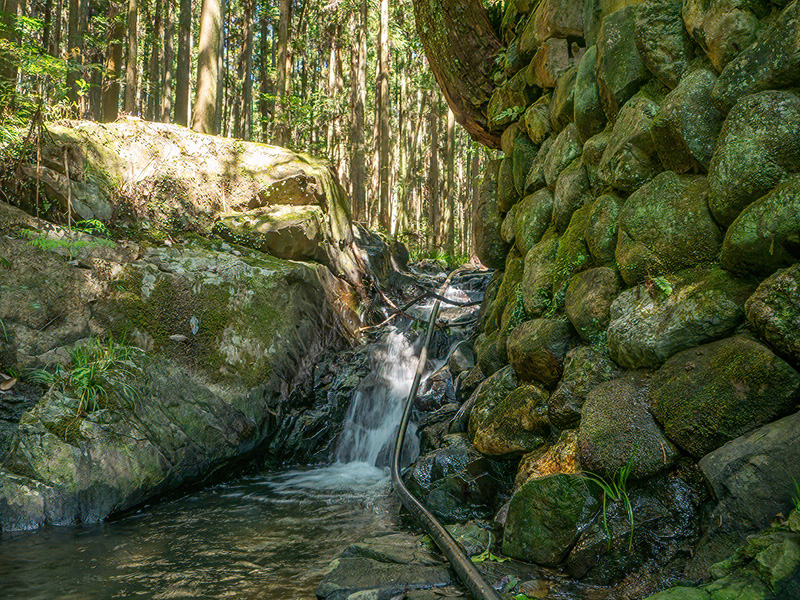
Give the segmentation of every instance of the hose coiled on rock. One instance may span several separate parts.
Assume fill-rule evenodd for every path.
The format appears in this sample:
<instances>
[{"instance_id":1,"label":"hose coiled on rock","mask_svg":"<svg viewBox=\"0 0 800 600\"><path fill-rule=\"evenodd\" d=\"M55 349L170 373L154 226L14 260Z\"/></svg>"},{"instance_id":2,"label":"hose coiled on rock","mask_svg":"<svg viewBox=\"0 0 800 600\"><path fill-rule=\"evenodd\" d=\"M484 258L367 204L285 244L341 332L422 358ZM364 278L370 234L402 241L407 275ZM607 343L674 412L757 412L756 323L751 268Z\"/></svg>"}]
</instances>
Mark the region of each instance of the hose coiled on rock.
<instances>
[{"instance_id":1,"label":"hose coiled on rock","mask_svg":"<svg viewBox=\"0 0 800 600\"><path fill-rule=\"evenodd\" d=\"M404 484L400 475L400 461L403 443L412 408L427 361L427 353L441 301L437 299L433 306L428 324L425 340L422 347L412 386L408 396L398 432L396 436L391 468L392 485L405 507L431 537L442 552L461 581L477 600L500 600L500 596L482 577L473 563L450 533L411 493ZM443 283L443 289L446 289L451 279L458 271L453 271Z\"/></svg>"}]
</instances>

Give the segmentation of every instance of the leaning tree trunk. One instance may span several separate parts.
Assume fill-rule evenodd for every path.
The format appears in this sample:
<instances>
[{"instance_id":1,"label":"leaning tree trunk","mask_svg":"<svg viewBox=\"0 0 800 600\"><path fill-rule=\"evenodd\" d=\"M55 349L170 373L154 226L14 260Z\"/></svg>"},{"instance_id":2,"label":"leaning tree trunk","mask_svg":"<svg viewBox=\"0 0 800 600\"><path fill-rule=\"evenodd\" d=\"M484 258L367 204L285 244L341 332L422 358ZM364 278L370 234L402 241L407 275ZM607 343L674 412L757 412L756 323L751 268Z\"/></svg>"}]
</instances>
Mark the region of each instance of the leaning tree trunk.
<instances>
[{"instance_id":1,"label":"leaning tree trunk","mask_svg":"<svg viewBox=\"0 0 800 600\"><path fill-rule=\"evenodd\" d=\"M502 45L490 23L485 9L481 0L413 0L418 33L425 49L425 53L433 73L456 119L476 141L493 148L500 148L500 135L490 130L485 111L494 87L491 75L495 65L495 57Z\"/></svg>"}]
</instances>

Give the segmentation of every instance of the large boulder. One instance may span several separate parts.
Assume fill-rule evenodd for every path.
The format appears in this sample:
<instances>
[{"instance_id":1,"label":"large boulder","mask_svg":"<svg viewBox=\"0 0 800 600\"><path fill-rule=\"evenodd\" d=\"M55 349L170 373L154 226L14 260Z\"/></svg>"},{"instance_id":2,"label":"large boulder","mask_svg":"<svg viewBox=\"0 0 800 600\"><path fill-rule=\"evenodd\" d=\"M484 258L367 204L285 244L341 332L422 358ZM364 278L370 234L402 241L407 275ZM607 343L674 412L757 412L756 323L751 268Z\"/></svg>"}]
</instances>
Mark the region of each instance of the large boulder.
<instances>
[{"instance_id":1,"label":"large boulder","mask_svg":"<svg viewBox=\"0 0 800 600\"><path fill-rule=\"evenodd\" d=\"M713 98L723 110L727 110L741 98L747 95L765 90L795 86L800 80L800 54L797 49L800 38L800 5L793 1L768 27L751 46L743 49L739 55L725 66L714 89Z\"/></svg>"},{"instance_id":2,"label":"large boulder","mask_svg":"<svg viewBox=\"0 0 800 600\"><path fill-rule=\"evenodd\" d=\"M631 479L644 479L670 467L679 455L678 450L664 435L650 413L648 405L648 381L636 373L627 376L602 383L588 393L583 409L578 435L579 458L583 468L610 480L621 468L629 466Z\"/></svg>"},{"instance_id":3,"label":"large boulder","mask_svg":"<svg viewBox=\"0 0 800 600\"><path fill-rule=\"evenodd\" d=\"M541 316L553 307L553 281L555 269L555 261L559 243L558 237L555 231L551 226L545 233L540 241L529 250L524 259L524 271L522 283L522 295L525 309L528 316L532 318Z\"/></svg>"},{"instance_id":4,"label":"large boulder","mask_svg":"<svg viewBox=\"0 0 800 600\"><path fill-rule=\"evenodd\" d=\"M549 117L550 105L552 96L551 92L543 95L532 104L524 113L524 118L520 121L525 124L525 128L529 137L534 144L542 144L550 134L552 130Z\"/></svg>"},{"instance_id":5,"label":"large boulder","mask_svg":"<svg viewBox=\"0 0 800 600\"><path fill-rule=\"evenodd\" d=\"M560 74L557 80L550 106L550 110L549 119L554 131L560 131L574 119L574 95L577 70L577 64L574 62L580 59L577 56L573 61L573 65L566 71Z\"/></svg>"},{"instance_id":6,"label":"large boulder","mask_svg":"<svg viewBox=\"0 0 800 600\"><path fill-rule=\"evenodd\" d=\"M657 155L652 135L653 122L658 112L661 98L642 90L628 101L616 116L616 121L599 165L600 176L604 183L624 192L633 192L663 169Z\"/></svg>"},{"instance_id":7,"label":"large boulder","mask_svg":"<svg viewBox=\"0 0 800 600\"><path fill-rule=\"evenodd\" d=\"M602 266L616 266L616 249L618 237L618 225L620 208L623 203L621 198L613 194L603 194L594 201L589 216L585 232L586 244L595 263Z\"/></svg>"},{"instance_id":8,"label":"large boulder","mask_svg":"<svg viewBox=\"0 0 800 600\"><path fill-rule=\"evenodd\" d=\"M500 161L493 161L487 166L480 192L480 202L476 210L475 227L475 252L482 263L490 268L503 269L505 260L510 245L501 238L502 219L497 196L497 185Z\"/></svg>"},{"instance_id":9,"label":"large boulder","mask_svg":"<svg viewBox=\"0 0 800 600\"><path fill-rule=\"evenodd\" d=\"M700 458L739 436L795 410L800 396L800 374L761 344L743 336L736 336L684 351L669 359L653 377L651 391L651 410L671 440L694 457Z\"/></svg>"},{"instance_id":10,"label":"large boulder","mask_svg":"<svg viewBox=\"0 0 800 600\"><path fill-rule=\"evenodd\" d=\"M490 127L500 131L518 119L528 105L532 103L538 95L538 90L527 85L525 77L525 71L520 71L505 83L494 91L488 104L487 111L487 116Z\"/></svg>"},{"instance_id":11,"label":"large boulder","mask_svg":"<svg viewBox=\"0 0 800 600\"><path fill-rule=\"evenodd\" d=\"M616 257L621 274L629 285L640 282L645 278L678 271L684 268L713 262L718 256L722 235L708 210L706 178L701 177L683 176L668 171L658 175L631 195L620 210L618 239L616 247Z\"/></svg>"},{"instance_id":12,"label":"large boulder","mask_svg":"<svg viewBox=\"0 0 800 600\"><path fill-rule=\"evenodd\" d=\"M716 220L725 227L729 226L744 208L771 190L789 174L800 170L800 97L790 92L778 91L767 91L744 97L730 111L724 124L709 167L710 208Z\"/></svg>"},{"instance_id":13,"label":"large boulder","mask_svg":"<svg viewBox=\"0 0 800 600\"><path fill-rule=\"evenodd\" d=\"M565 296L565 312L571 323L582 339L590 343L603 343L606 338L606 332L610 319L610 309L612 304L621 291L620 282L616 271L607 267L596 267L575 275L571 280L567 288Z\"/></svg>"},{"instance_id":14,"label":"large boulder","mask_svg":"<svg viewBox=\"0 0 800 600\"><path fill-rule=\"evenodd\" d=\"M625 291L617 297L611 308L611 320L607 336L610 355L618 364L627 368L655 367L678 352L731 334L744 318L744 303L754 287L750 281L737 279L721 269L691 269L675 275L655 279Z\"/></svg>"},{"instance_id":15,"label":"large boulder","mask_svg":"<svg viewBox=\"0 0 800 600\"><path fill-rule=\"evenodd\" d=\"M574 121L578 130L581 141L584 142L604 129L607 121L600 96L596 73L597 57L597 45L592 45L585 52L578 65L574 84L573 97Z\"/></svg>"},{"instance_id":16,"label":"large boulder","mask_svg":"<svg viewBox=\"0 0 800 600\"><path fill-rule=\"evenodd\" d=\"M766 16L771 8L770 3L764 0L749 1L745 0L685 0L682 13L686 28L695 41L705 52L716 70L720 71L743 50L754 42L759 28L759 19Z\"/></svg>"},{"instance_id":17,"label":"large boulder","mask_svg":"<svg viewBox=\"0 0 800 600\"><path fill-rule=\"evenodd\" d=\"M722 248L721 261L724 267L736 272L747 273L768 274L778 268L788 266L800 260L800 175L793 175L764 196L746 207L731 225L726 233Z\"/></svg>"},{"instance_id":18,"label":"large boulder","mask_svg":"<svg viewBox=\"0 0 800 600\"><path fill-rule=\"evenodd\" d=\"M539 382L552 390L561 377L566 354L575 344L575 335L571 324L563 319L533 319L518 326L510 333L507 344L509 363L522 381Z\"/></svg>"},{"instance_id":19,"label":"large boulder","mask_svg":"<svg viewBox=\"0 0 800 600\"><path fill-rule=\"evenodd\" d=\"M533 144L527 136L523 134L517 136L513 143L512 168L513 181L517 195L521 197L525 194L525 181L532 164L538 154L539 145Z\"/></svg>"},{"instance_id":20,"label":"large boulder","mask_svg":"<svg viewBox=\"0 0 800 600\"><path fill-rule=\"evenodd\" d=\"M553 276L553 293L557 297L559 306L563 301L563 295L572 276L592 266L592 258L586 243L586 234L588 223L588 219L593 207L590 201L574 212L567 228L560 240L556 254Z\"/></svg>"},{"instance_id":21,"label":"large boulder","mask_svg":"<svg viewBox=\"0 0 800 600\"><path fill-rule=\"evenodd\" d=\"M556 138L549 150L542 166L545 181L548 186L553 187L562 171L569 165L581 154L582 146L577 129L573 123L570 123Z\"/></svg>"},{"instance_id":22,"label":"large boulder","mask_svg":"<svg viewBox=\"0 0 800 600\"><path fill-rule=\"evenodd\" d=\"M531 478L540 478L561 473L568 474L574 474L579 472L579 464L577 458L577 437L575 429L561 432L558 439L552 446L541 448L522 457L517 472L515 483L515 490L517 490Z\"/></svg>"},{"instance_id":23,"label":"large boulder","mask_svg":"<svg viewBox=\"0 0 800 600\"><path fill-rule=\"evenodd\" d=\"M689 69L689 63L695 54L692 41L685 29L681 12L682 5L680 1L670 0L646 0L637 7L635 18L635 39L636 45L646 67L668 88L674 88Z\"/></svg>"},{"instance_id":24,"label":"large boulder","mask_svg":"<svg viewBox=\"0 0 800 600\"><path fill-rule=\"evenodd\" d=\"M538 3L533 14L528 20L519 37L520 53L532 55L549 38L579 38L583 36L584 20L584 1L575 2L567 0L545 0Z\"/></svg>"},{"instance_id":25,"label":"large boulder","mask_svg":"<svg viewBox=\"0 0 800 600\"><path fill-rule=\"evenodd\" d=\"M501 159L497 179L497 195L498 207L502 213L509 211L514 204L519 200L520 195L515 184L513 159L509 157Z\"/></svg>"},{"instance_id":26,"label":"large boulder","mask_svg":"<svg viewBox=\"0 0 800 600\"><path fill-rule=\"evenodd\" d=\"M504 530L502 549L505 555L547 566L556 566L566 555L583 529L594 519L600 507L598 490L579 475L556 474L548 477L530 479L513 495L509 508Z\"/></svg>"},{"instance_id":27,"label":"large boulder","mask_svg":"<svg viewBox=\"0 0 800 600\"><path fill-rule=\"evenodd\" d=\"M608 121L615 121L620 109L652 76L646 67L636 47L635 24L636 7L630 6L605 16L597 40L597 79L601 98Z\"/></svg>"},{"instance_id":28,"label":"large boulder","mask_svg":"<svg viewBox=\"0 0 800 600\"><path fill-rule=\"evenodd\" d=\"M707 172L725 115L716 109L710 98L710 92L716 82L716 75L707 69L697 69L684 77L665 98L653 125L653 136L657 151L665 169L681 173L689 171L700 172Z\"/></svg>"},{"instance_id":29,"label":"large boulder","mask_svg":"<svg viewBox=\"0 0 800 600\"><path fill-rule=\"evenodd\" d=\"M580 157L577 157L560 173L555 184L552 221L558 233L563 234L567 228L574 212L588 201L592 199L587 171Z\"/></svg>"},{"instance_id":30,"label":"large boulder","mask_svg":"<svg viewBox=\"0 0 800 600\"><path fill-rule=\"evenodd\" d=\"M551 222L553 209L553 194L547 187L542 189L526 197L515 206L514 225L514 234L516 247L522 256L526 256L530 249L541 241Z\"/></svg>"},{"instance_id":31,"label":"large boulder","mask_svg":"<svg viewBox=\"0 0 800 600\"><path fill-rule=\"evenodd\" d=\"M536 53L525 72L526 81L528 85L546 89L555 88L560 75L569 69L574 63L567 40L554 38L547 40L537 49Z\"/></svg>"},{"instance_id":32,"label":"large boulder","mask_svg":"<svg viewBox=\"0 0 800 600\"><path fill-rule=\"evenodd\" d=\"M780 270L762 282L754 293L747 301L745 306L748 322L760 338L768 344L782 357L796 367L800 366L800 262L787 268Z\"/></svg>"}]
</instances>

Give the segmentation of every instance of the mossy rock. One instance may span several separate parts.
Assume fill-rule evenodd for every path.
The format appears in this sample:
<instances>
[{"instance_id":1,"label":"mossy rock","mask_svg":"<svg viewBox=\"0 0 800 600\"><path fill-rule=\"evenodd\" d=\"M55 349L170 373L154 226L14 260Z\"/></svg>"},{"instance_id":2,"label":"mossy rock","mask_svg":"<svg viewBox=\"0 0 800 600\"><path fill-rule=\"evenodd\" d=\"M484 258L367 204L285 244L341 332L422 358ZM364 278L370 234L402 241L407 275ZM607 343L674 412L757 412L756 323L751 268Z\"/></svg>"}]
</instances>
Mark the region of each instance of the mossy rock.
<instances>
[{"instance_id":1,"label":"mossy rock","mask_svg":"<svg viewBox=\"0 0 800 600\"><path fill-rule=\"evenodd\" d=\"M506 212L520 199L520 195L515 185L513 160L507 157L502 159L500 165L497 182L497 195L498 207L502 214Z\"/></svg>"},{"instance_id":2,"label":"mossy rock","mask_svg":"<svg viewBox=\"0 0 800 600\"><path fill-rule=\"evenodd\" d=\"M555 184L553 211L553 223L558 233L563 234L566 230L575 211L592 199L587 171L581 157L577 157L560 174Z\"/></svg>"},{"instance_id":3,"label":"mossy rock","mask_svg":"<svg viewBox=\"0 0 800 600\"><path fill-rule=\"evenodd\" d=\"M761 283L753 295L747 300L745 307L748 321L759 337L773 348L779 355L797 368L800 364L800 262L778 271Z\"/></svg>"},{"instance_id":4,"label":"mossy rock","mask_svg":"<svg viewBox=\"0 0 800 600\"><path fill-rule=\"evenodd\" d=\"M549 424L547 416L547 401L549 394L538 385L525 384L510 392L491 409L486 405L474 408L470 417L470 429L475 428L473 443L477 450L487 456L507 457L518 456L536 449L544 444L549 432Z\"/></svg>"},{"instance_id":5,"label":"mossy rock","mask_svg":"<svg viewBox=\"0 0 800 600\"><path fill-rule=\"evenodd\" d=\"M612 194L603 194L595 200L589 216L585 233L586 243L595 264L611 267L616 267L616 250L618 235L618 218L623 201L619 196Z\"/></svg>"},{"instance_id":6,"label":"mossy rock","mask_svg":"<svg viewBox=\"0 0 800 600\"><path fill-rule=\"evenodd\" d=\"M554 308L553 283L555 268L555 261L559 244L559 240L555 230L551 227L545 233L540 241L529 250L525 257L522 285L523 300L527 315L532 318L540 316Z\"/></svg>"},{"instance_id":7,"label":"mossy rock","mask_svg":"<svg viewBox=\"0 0 800 600\"><path fill-rule=\"evenodd\" d=\"M516 248L522 256L526 256L530 249L541 241L551 222L553 207L553 194L547 187L527 196L514 207L514 237Z\"/></svg>"},{"instance_id":8,"label":"mossy rock","mask_svg":"<svg viewBox=\"0 0 800 600\"><path fill-rule=\"evenodd\" d=\"M586 243L586 232L588 224L588 220L592 210L592 204L590 201L574 212L564 234L559 241L553 273L553 294L559 296L563 295L569 282L573 275L591 267L593 263L591 254Z\"/></svg>"},{"instance_id":9,"label":"mossy rock","mask_svg":"<svg viewBox=\"0 0 800 600\"><path fill-rule=\"evenodd\" d=\"M622 290L617 272L609 267L599 267L585 271L574 276L570 281L565 294L565 311L567 316L575 329L584 340L590 343L604 343L606 339L606 332L610 319L610 309L613 302Z\"/></svg>"},{"instance_id":10,"label":"mossy rock","mask_svg":"<svg viewBox=\"0 0 800 600\"><path fill-rule=\"evenodd\" d=\"M671 89L675 88L689 69L689 64L694 57L694 45L685 28L681 12L682 5L680 1L668 0L647 0L639 5L636 11L634 33L636 45L646 67L666 86Z\"/></svg>"},{"instance_id":11,"label":"mossy rock","mask_svg":"<svg viewBox=\"0 0 800 600\"><path fill-rule=\"evenodd\" d=\"M552 92L544 94L526 110L523 120L525 124L527 133L532 142L539 145L549 136L552 130L551 124L549 118L550 105L552 97Z\"/></svg>"},{"instance_id":12,"label":"mossy rock","mask_svg":"<svg viewBox=\"0 0 800 600\"><path fill-rule=\"evenodd\" d=\"M535 319L525 322L513 329L509 335L507 343L508 360L521 381L538 382L552 390L561 377L566 353L576 345L576 335L571 325L566 319Z\"/></svg>"},{"instance_id":13,"label":"mossy rock","mask_svg":"<svg viewBox=\"0 0 800 600\"><path fill-rule=\"evenodd\" d=\"M577 69L574 87L573 98L574 121L578 130L581 141L584 142L604 129L607 122L607 118L603 109L596 77L597 51L597 46L592 44L586 51L582 57Z\"/></svg>"},{"instance_id":14,"label":"mossy rock","mask_svg":"<svg viewBox=\"0 0 800 600\"><path fill-rule=\"evenodd\" d=\"M581 154L582 146L579 135L574 123L570 123L556 138L549 150L542 166L545 182L550 187L555 186L557 180L562 171L565 169Z\"/></svg>"}]
</instances>

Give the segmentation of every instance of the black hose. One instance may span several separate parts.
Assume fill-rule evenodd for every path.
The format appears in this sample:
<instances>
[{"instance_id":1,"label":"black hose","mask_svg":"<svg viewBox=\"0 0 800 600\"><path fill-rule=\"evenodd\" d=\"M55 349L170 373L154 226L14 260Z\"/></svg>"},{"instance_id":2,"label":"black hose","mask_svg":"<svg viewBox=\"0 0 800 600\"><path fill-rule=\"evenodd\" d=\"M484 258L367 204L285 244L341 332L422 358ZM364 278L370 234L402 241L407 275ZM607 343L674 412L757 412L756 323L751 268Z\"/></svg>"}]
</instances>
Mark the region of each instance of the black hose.
<instances>
[{"instance_id":1,"label":"black hose","mask_svg":"<svg viewBox=\"0 0 800 600\"><path fill-rule=\"evenodd\" d=\"M440 301L438 298L434 303L428 325L425 341L421 351L412 386L406 404L395 442L391 470L392 485L406 508L432 538L452 567L461 581L477 600L500 600L500 596L482 577L473 563L450 533L408 490L400 476L400 462L403 443L412 408L427 361L428 347L432 337L433 328L440 306Z\"/></svg>"}]
</instances>

